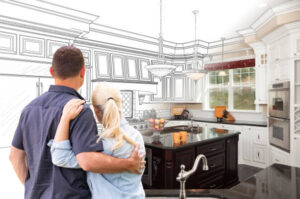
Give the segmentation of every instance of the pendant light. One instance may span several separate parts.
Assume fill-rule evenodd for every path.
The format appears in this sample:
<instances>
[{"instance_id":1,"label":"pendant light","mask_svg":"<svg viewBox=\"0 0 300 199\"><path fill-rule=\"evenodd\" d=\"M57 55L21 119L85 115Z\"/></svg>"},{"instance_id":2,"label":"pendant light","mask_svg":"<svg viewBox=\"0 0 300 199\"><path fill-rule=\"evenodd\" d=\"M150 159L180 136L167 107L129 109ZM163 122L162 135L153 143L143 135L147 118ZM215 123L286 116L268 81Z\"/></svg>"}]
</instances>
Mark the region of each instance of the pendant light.
<instances>
[{"instance_id":1,"label":"pendant light","mask_svg":"<svg viewBox=\"0 0 300 199\"><path fill-rule=\"evenodd\" d=\"M199 12L198 10L194 10L192 13L194 14L195 24L195 37L194 52L192 68L193 69L184 71L185 75L191 79L196 81L199 80L204 77L207 73L207 72L204 68L203 61L201 65L199 64L198 59L198 55L197 38L197 15Z\"/></svg>"},{"instance_id":2,"label":"pendant light","mask_svg":"<svg viewBox=\"0 0 300 199\"><path fill-rule=\"evenodd\" d=\"M227 75L225 71L224 72L223 63L224 49L224 42L225 38L223 37L221 38L222 42L222 57L221 61L222 65L222 69L223 70L219 71L218 76L223 76L223 77Z\"/></svg>"},{"instance_id":3,"label":"pendant light","mask_svg":"<svg viewBox=\"0 0 300 199\"><path fill-rule=\"evenodd\" d=\"M160 32L158 40L159 40L159 46L158 59L160 63L161 64L153 64L145 66L146 69L155 76L159 77L160 78L169 74L174 70L176 69L176 66L168 64L165 63L165 59L163 51L163 43L162 24L162 0L160 0Z\"/></svg>"}]
</instances>

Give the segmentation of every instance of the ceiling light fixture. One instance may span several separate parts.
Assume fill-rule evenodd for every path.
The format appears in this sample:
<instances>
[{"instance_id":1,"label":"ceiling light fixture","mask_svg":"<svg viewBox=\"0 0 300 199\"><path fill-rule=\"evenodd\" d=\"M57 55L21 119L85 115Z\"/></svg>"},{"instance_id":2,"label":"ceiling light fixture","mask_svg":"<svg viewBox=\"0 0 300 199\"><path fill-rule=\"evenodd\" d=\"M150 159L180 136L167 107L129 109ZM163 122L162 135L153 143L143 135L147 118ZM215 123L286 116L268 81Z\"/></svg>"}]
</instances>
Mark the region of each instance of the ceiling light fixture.
<instances>
[{"instance_id":1,"label":"ceiling light fixture","mask_svg":"<svg viewBox=\"0 0 300 199\"><path fill-rule=\"evenodd\" d=\"M198 55L197 38L197 15L199 12L198 10L194 10L192 13L194 14L195 22L195 37L194 54L192 68L193 69L184 71L185 75L191 79L196 81L199 80L204 77L207 73L207 72L204 68L203 60L201 64L199 64L198 59Z\"/></svg>"},{"instance_id":2,"label":"ceiling light fixture","mask_svg":"<svg viewBox=\"0 0 300 199\"><path fill-rule=\"evenodd\" d=\"M225 38L223 37L221 38L222 42L222 60L221 61L222 65L222 69L223 70L219 71L218 76L226 76L227 75L225 71L224 72L223 64L224 50L224 42Z\"/></svg>"},{"instance_id":3,"label":"ceiling light fixture","mask_svg":"<svg viewBox=\"0 0 300 199\"><path fill-rule=\"evenodd\" d=\"M169 74L174 70L176 69L176 66L168 64L166 64L165 59L165 57L163 51L163 43L162 24L162 0L160 0L160 32L158 40L159 40L159 46L158 59L160 63L161 64L153 64L145 66L146 69L155 76L159 77L160 78Z\"/></svg>"}]
</instances>

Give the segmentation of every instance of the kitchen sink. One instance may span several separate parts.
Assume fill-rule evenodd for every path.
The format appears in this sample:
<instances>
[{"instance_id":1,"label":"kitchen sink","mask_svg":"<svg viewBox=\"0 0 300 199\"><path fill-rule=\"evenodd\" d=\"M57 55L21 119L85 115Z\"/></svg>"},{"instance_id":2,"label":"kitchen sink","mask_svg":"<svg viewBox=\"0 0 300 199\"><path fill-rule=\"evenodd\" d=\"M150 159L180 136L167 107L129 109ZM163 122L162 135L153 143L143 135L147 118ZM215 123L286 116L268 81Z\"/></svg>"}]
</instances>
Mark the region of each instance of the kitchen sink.
<instances>
[{"instance_id":1,"label":"kitchen sink","mask_svg":"<svg viewBox=\"0 0 300 199\"><path fill-rule=\"evenodd\" d=\"M186 131L189 133L193 133L195 134L202 133L202 127L194 126L193 127L187 126L174 126L172 127L167 127L163 129L162 133L169 133L173 132Z\"/></svg>"}]
</instances>

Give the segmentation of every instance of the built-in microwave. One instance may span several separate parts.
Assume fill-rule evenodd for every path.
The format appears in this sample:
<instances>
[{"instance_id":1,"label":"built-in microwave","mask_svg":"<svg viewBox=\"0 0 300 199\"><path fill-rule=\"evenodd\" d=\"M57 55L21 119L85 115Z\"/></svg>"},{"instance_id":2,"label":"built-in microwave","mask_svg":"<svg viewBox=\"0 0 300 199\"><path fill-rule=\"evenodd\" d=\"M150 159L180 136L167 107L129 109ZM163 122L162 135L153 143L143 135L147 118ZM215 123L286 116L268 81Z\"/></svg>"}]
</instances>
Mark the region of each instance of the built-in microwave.
<instances>
[{"instance_id":1,"label":"built-in microwave","mask_svg":"<svg viewBox=\"0 0 300 199\"><path fill-rule=\"evenodd\" d=\"M284 150L289 152L290 150L290 121L289 119L285 119L273 117L269 117L269 140L270 144L280 148Z\"/></svg>"},{"instance_id":2,"label":"built-in microwave","mask_svg":"<svg viewBox=\"0 0 300 199\"><path fill-rule=\"evenodd\" d=\"M290 82L283 82L281 83L271 84L269 88L269 115L273 117L283 118L288 119L290 118Z\"/></svg>"}]
</instances>

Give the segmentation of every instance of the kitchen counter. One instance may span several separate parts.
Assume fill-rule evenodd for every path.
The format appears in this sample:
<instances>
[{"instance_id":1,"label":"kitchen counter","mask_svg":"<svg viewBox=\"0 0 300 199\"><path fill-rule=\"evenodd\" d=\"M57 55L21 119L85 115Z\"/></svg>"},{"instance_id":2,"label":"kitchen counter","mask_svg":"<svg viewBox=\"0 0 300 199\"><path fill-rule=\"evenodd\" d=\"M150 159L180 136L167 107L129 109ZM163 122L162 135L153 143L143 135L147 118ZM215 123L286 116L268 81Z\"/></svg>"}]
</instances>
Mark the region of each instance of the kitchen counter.
<instances>
[{"instance_id":1,"label":"kitchen counter","mask_svg":"<svg viewBox=\"0 0 300 199\"><path fill-rule=\"evenodd\" d=\"M180 149L190 147L197 145L202 144L209 142L214 141L225 139L232 136L237 136L235 135L240 134L240 132L231 130L220 130L223 132L219 133L215 131L217 130L214 128L200 127L201 132L199 133L188 133L187 140L185 143L178 144L174 144L173 141L172 133L165 133L163 132L157 135L143 135L145 146L149 146L162 149L169 149L167 150ZM177 131L176 130L171 128L166 128L168 129L164 129L164 131L173 132Z\"/></svg>"},{"instance_id":2,"label":"kitchen counter","mask_svg":"<svg viewBox=\"0 0 300 199\"><path fill-rule=\"evenodd\" d=\"M300 199L300 168L292 167L278 164L274 164L269 167L263 170L251 177L230 189L193 189L187 190L187 194L189 197L198 196L212 196L210 197L217 196L230 199L292 199ZM174 190L168 189L164 190L155 189L157 190L145 190L147 197L164 196L171 196L178 197L179 193L179 190Z\"/></svg>"},{"instance_id":3,"label":"kitchen counter","mask_svg":"<svg viewBox=\"0 0 300 199\"><path fill-rule=\"evenodd\" d=\"M223 124L234 125L239 125L254 126L263 127L267 127L267 122L259 122L247 121L237 120L233 122L229 121L225 121L225 120L221 122L217 122L217 119L215 118L195 118L192 120L200 122L215 123Z\"/></svg>"}]
</instances>

